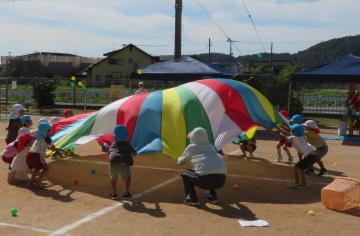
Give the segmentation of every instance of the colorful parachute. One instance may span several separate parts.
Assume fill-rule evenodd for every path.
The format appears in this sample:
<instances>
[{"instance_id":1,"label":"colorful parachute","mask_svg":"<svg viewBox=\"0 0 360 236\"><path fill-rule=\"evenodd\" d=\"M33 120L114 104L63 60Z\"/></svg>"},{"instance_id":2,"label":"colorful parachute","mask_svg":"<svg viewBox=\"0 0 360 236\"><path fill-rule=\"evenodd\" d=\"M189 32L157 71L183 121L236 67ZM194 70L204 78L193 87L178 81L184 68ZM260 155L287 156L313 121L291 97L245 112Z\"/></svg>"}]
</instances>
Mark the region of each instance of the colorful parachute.
<instances>
[{"instance_id":1,"label":"colorful parachute","mask_svg":"<svg viewBox=\"0 0 360 236\"><path fill-rule=\"evenodd\" d=\"M276 110L262 94L250 86L233 80L223 79L207 79L187 83L174 88L148 93L142 93L121 99L106 106L97 112L80 115L63 120L54 125L52 132L56 134L52 137L57 147L70 148L78 144L82 144L95 139L101 140L112 139L111 135L116 124L123 124L129 129L129 140L139 153L149 153L158 152L163 153L175 159L181 155L188 143L187 134L196 127L202 127L207 130L210 141L219 149L231 142L240 134L247 135L250 139L254 134L257 127L261 126L267 129L275 128L277 124L285 122Z\"/></svg>"}]
</instances>

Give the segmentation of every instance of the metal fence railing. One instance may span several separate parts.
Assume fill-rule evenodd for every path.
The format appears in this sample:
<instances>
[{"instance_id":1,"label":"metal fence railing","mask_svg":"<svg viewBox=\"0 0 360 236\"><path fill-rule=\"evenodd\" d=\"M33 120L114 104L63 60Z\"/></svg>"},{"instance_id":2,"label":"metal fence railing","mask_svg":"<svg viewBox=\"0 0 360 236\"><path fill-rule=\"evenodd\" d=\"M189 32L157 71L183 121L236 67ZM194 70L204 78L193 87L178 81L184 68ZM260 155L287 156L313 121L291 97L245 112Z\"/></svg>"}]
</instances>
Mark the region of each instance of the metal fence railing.
<instances>
[{"instance_id":1,"label":"metal fence railing","mask_svg":"<svg viewBox=\"0 0 360 236\"><path fill-rule=\"evenodd\" d=\"M90 87L82 88L69 86L70 81L69 78L51 78L51 80L55 81L57 86L54 92L55 98L54 96L55 107L91 108L96 109L100 108L116 100L133 94L138 88L138 84L139 80L116 81L116 83L110 83L102 87ZM34 108L38 105L33 97L34 94L32 85L34 81L43 80L49 80L49 78L0 78L0 113L7 113L11 105L18 103L24 104L27 108ZM154 91L176 86L177 85L183 83L182 81L177 82L159 81L145 81L145 89L148 91Z\"/></svg>"}]
</instances>

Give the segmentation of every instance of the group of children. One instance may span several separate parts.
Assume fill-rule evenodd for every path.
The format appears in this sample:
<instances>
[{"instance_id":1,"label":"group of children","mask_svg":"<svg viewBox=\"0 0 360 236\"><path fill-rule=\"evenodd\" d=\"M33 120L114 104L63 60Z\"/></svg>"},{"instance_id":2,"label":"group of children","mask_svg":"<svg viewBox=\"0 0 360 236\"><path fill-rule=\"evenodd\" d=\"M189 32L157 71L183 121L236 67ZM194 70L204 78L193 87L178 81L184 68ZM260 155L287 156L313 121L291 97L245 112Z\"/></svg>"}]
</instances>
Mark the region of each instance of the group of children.
<instances>
[{"instance_id":1,"label":"group of children","mask_svg":"<svg viewBox=\"0 0 360 236\"><path fill-rule=\"evenodd\" d=\"M322 159L328 152L328 147L324 139L319 135L320 131L317 124L314 120L308 120L303 123L303 117L300 115L295 115L290 119L289 126L283 125L279 128L280 138L277 147L278 156L275 161L279 162L282 160L281 149L282 146L288 157L288 163L290 164L294 161L288 148L294 147L298 153L299 160L294 167L294 182L289 183L291 188L303 188L306 184L305 173L314 173L313 165L316 163L321 167L318 174L320 176L327 172Z\"/></svg>"},{"instance_id":2,"label":"group of children","mask_svg":"<svg viewBox=\"0 0 360 236\"><path fill-rule=\"evenodd\" d=\"M7 144L1 154L2 156L2 160L9 165L9 171L7 180L10 185L14 180L27 181L31 187L37 187L41 186L43 178L47 173L49 168L45 160L46 153L48 149L59 151L52 143L49 133L51 129L51 123L52 124L59 121L61 118L52 116L50 125L48 120L44 118L40 119L37 126L37 130L32 133L31 129L33 122L31 115L25 115L25 109L23 105L19 104L13 105L11 110L9 124L7 128L6 144ZM72 114L72 110L65 110L64 113L65 117ZM31 178L29 180L29 174L31 174Z\"/></svg>"},{"instance_id":3,"label":"group of children","mask_svg":"<svg viewBox=\"0 0 360 236\"><path fill-rule=\"evenodd\" d=\"M33 124L31 116L25 114L25 108L20 104L16 104L12 107L6 140L7 145L2 153L2 160L9 164L8 182L12 183L14 179L29 181L29 185L33 187L41 186L41 183L49 168L45 160L46 153L48 149L59 151L53 144L49 135L52 125L44 118L39 120L37 129L34 133L30 129ZM217 154L214 146L209 143L206 131L199 126L189 134L190 144L178 160L178 164L183 164L190 160L193 164L194 170L184 170L181 175L183 179L186 198L183 202L190 205L199 205L194 188L196 186L208 190L207 197L210 202L218 202L215 190L221 188L225 182L226 167L222 158ZM294 168L294 175L295 181L289 185L293 188L300 188L306 185L305 175L304 171L313 172L313 164L318 163L320 167L319 176L327 172L321 159L328 153L328 146L319 134L320 130L314 120L308 120L304 123L301 115L294 115L290 120L289 126L285 125L279 127L280 137L277 147L278 156L275 161L282 161L281 148L282 146L288 157L288 163L294 162L289 149L292 145L297 151L299 159ZM117 200L117 180L119 175L125 183L125 189L122 199L131 199L130 187L131 183L131 173L130 168L133 164L133 158L137 153L128 141L128 132L125 126L117 125L114 130L115 142L105 148L109 159L109 171L111 179L112 191L110 197ZM246 151L250 153L249 157L253 157L253 153L257 147L255 138L248 140L240 140L238 144L246 158ZM67 118L73 115L72 110L64 110L64 117ZM50 122L58 122L61 118L53 117ZM27 177L31 172L31 178Z\"/></svg>"},{"instance_id":4,"label":"group of children","mask_svg":"<svg viewBox=\"0 0 360 236\"><path fill-rule=\"evenodd\" d=\"M313 166L316 162L319 165L320 169L318 173L319 176L324 175L327 171L321 159L328 153L328 147L324 139L319 135L320 130L317 124L314 120L308 120L303 123L303 117L298 114L291 117L288 124L283 124L278 128L280 137L276 147L277 151L277 155L276 162L281 162L283 159L281 148L284 150L287 156L287 163L291 165L294 161L293 157L289 149L294 146L298 154L299 161L295 164L294 173L295 181L290 183L290 186L294 188L300 188L306 185L305 177L305 173L310 174L314 174L315 172ZM238 144L242 153L242 157L245 159L254 157L253 153L257 147L255 138L247 139L242 139L239 135L238 140L234 141L234 143ZM288 119L288 112L283 110L279 112L284 118ZM249 154L247 157L247 151Z\"/></svg>"}]
</instances>

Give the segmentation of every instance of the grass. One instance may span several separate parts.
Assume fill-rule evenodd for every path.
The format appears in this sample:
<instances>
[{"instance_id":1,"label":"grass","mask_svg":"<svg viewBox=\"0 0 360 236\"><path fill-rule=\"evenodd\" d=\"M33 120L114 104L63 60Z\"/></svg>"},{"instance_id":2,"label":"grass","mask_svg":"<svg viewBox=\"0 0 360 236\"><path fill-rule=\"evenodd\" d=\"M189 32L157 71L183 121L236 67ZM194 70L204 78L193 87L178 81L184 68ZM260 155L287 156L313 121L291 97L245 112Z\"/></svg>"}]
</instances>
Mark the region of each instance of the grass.
<instances>
[{"instance_id":1,"label":"grass","mask_svg":"<svg viewBox=\"0 0 360 236\"><path fill-rule=\"evenodd\" d=\"M340 118L334 118L322 117L318 117L306 116L306 119L310 119L315 120L318 124L320 128L337 127L340 120Z\"/></svg>"}]
</instances>

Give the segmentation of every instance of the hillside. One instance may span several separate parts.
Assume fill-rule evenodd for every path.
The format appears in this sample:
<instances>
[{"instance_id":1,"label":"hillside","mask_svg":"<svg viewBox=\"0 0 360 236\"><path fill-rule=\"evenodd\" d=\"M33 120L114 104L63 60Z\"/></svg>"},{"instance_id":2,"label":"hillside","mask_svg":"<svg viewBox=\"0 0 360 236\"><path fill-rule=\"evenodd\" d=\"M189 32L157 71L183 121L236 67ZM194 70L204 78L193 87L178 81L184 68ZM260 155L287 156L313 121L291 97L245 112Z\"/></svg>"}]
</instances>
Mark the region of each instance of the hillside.
<instances>
[{"instance_id":1,"label":"hillside","mask_svg":"<svg viewBox=\"0 0 360 236\"><path fill-rule=\"evenodd\" d=\"M327 63L335 59L343 56L349 53L360 56L360 35L352 36L332 39L315 45L305 50L298 52L294 54L287 53L273 54L273 60L279 60L290 59L303 68L307 68L319 66ZM211 62L218 62L229 61L230 59L234 60L234 57L229 57L229 54L215 53L211 53ZM259 60L256 53L251 55L246 55L235 58L240 62L245 65L251 60ZM195 57L203 61L208 62L208 54L196 54ZM270 60L270 54L266 52L263 56L262 60Z\"/></svg>"}]
</instances>

